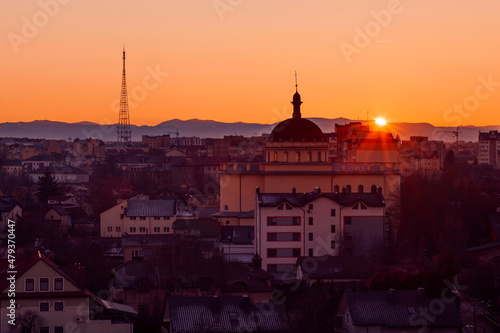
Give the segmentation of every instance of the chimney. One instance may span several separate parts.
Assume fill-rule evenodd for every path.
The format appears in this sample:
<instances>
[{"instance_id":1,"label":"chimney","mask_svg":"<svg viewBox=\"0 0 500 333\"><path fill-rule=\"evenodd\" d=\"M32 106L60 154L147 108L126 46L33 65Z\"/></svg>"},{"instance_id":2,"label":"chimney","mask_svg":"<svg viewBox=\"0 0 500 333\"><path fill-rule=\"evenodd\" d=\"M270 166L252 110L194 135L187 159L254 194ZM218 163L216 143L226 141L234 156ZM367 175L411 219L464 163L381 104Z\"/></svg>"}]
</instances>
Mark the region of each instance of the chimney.
<instances>
[{"instance_id":1,"label":"chimney","mask_svg":"<svg viewBox=\"0 0 500 333\"><path fill-rule=\"evenodd\" d=\"M389 302L390 304L394 304L395 302L395 289L391 288L387 291L389 291Z\"/></svg>"},{"instance_id":2,"label":"chimney","mask_svg":"<svg viewBox=\"0 0 500 333\"><path fill-rule=\"evenodd\" d=\"M292 193L295 194L296 194L296 189L294 186L292 189Z\"/></svg>"},{"instance_id":3,"label":"chimney","mask_svg":"<svg viewBox=\"0 0 500 333\"><path fill-rule=\"evenodd\" d=\"M317 186L315 187L314 188L314 193L321 193L321 188Z\"/></svg>"}]
</instances>

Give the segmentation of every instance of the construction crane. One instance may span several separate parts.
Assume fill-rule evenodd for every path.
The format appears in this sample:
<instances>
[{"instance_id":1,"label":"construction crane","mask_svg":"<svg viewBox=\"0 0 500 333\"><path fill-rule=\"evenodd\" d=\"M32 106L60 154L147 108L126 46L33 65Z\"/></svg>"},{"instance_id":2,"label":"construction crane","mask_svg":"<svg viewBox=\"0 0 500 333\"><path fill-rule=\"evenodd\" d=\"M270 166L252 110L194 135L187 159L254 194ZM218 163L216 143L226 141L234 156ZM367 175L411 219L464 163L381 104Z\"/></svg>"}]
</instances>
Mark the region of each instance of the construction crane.
<instances>
[{"instance_id":1,"label":"construction crane","mask_svg":"<svg viewBox=\"0 0 500 333\"><path fill-rule=\"evenodd\" d=\"M441 133L453 133L453 136L456 137L456 144L458 147L459 135L463 132L459 131L459 127L458 125L455 131L438 131Z\"/></svg>"}]
</instances>

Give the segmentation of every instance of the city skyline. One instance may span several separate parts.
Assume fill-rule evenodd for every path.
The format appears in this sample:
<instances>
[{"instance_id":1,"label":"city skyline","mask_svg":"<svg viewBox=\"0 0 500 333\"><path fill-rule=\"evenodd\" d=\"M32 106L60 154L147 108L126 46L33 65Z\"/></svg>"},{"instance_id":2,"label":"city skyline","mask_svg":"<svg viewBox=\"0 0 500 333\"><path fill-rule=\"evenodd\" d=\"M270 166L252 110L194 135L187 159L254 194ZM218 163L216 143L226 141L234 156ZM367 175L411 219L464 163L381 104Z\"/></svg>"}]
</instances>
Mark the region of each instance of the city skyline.
<instances>
[{"instance_id":1,"label":"city skyline","mask_svg":"<svg viewBox=\"0 0 500 333\"><path fill-rule=\"evenodd\" d=\"M500 6L497 2L446 1L439 4L414 1L358 1L354 3L334 3L319 1L308 3L276 1L272 3L221 0L202 2L152 2L148 7L129 1L104 3L48 0L25 3L1 3L0 10L9 14L2 26L3 50L0 59L5 66L1 88L4 92L0 122L30 121L40 119L69 122L89 121L102 124L117 123L120 93L121 55L123 43L126 47L130 113L130 123L137 125L154 125L170 119L211 119L224 122L274 123L289 117L291 96L295 90L294 71L298 71L298 85L303 101L303 117L312 117L361 119L383 117L389 122L428 122L437 126L494 125L500 123L496 113L500 104L500 72L494 61L500 56L499 40L492 33L500 28L495 16Z\"/></svg>"}]
</instances>

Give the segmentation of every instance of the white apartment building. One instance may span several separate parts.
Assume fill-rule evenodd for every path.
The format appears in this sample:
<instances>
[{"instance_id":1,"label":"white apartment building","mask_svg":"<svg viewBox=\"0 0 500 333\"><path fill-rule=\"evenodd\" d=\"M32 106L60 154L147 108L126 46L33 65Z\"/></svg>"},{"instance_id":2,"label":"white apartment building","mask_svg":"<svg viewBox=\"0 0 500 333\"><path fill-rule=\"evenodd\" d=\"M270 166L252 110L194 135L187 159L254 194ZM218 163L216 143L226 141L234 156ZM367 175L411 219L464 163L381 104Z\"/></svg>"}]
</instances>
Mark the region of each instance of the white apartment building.
<instances>
[{"instance_id":1,"label":"white apartment building","mask_svg":"<svg viewBox=\"0 0 500 333\"><path fill-rule=\"evenodd\" d=\"M307 193L261 193L257 188L255 207L256 245L256 253L262 257L262 268L274 273L291 271L299 256L346 255L365 255L375 247L383 245L385 199L381 193L321 193L320 189Z\"/></svg>"}]
</instances>

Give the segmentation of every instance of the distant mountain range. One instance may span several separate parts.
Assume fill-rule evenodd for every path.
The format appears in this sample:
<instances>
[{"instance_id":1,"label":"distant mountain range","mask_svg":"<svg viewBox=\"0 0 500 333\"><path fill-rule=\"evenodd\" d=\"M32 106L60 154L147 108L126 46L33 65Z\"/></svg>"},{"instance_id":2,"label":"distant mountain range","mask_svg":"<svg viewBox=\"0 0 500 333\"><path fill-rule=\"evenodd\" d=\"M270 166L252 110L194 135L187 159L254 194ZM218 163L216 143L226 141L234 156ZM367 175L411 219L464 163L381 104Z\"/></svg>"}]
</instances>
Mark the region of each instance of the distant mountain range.
<instances>
[{"instance_id":1,"label":"distant mountain range","mask_svg":"<svg viewBox=\"0 0 500 333\"><path fill-rule=\"evenodd\" d=\"M141 126L131 125L132 137L133 141L140 141L143 135L158 135L169 134L175 138L177 131L180 136L195 136L205 138L220 138L226 135L258 136L265 133L270 133L276 124L262 124L238 122L234 123L227 123L209 120L201 120L197 119L185 120L173 119L154 126ZM37 120L30 122L0 123L0 137L59 139L73 139L77 138L83 139L93 137L108 141L116 141L116 125L100 125L96 123L86 122L69 123L44 120ZM456 131L456 127L437 127L427 123L390 123L386 130L407 140L410 136L426 136L433 140L450 141L456 140L452 131ZM494 130L500 130L500 126L466 126L459 128L459 139L466 141L477 141L479 131L484 132ZM344 124L353 121L345 118L328 119L324 118L308 118L314 122L326 133L335 131L335 124ZM377 126L372 126L372 130L377 130Z\"/></svg>"}]
</instances>

